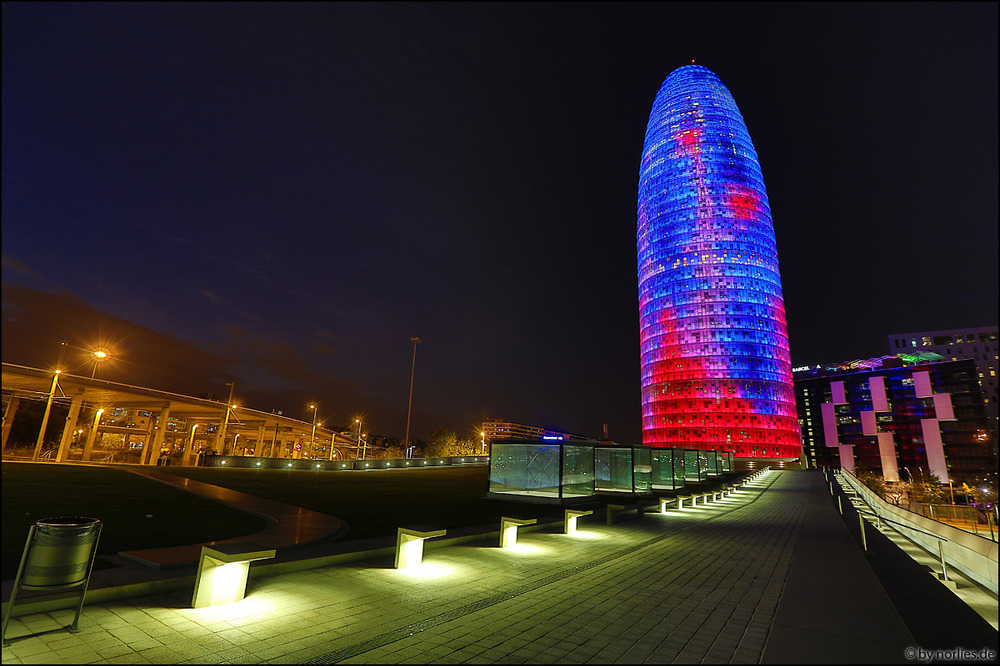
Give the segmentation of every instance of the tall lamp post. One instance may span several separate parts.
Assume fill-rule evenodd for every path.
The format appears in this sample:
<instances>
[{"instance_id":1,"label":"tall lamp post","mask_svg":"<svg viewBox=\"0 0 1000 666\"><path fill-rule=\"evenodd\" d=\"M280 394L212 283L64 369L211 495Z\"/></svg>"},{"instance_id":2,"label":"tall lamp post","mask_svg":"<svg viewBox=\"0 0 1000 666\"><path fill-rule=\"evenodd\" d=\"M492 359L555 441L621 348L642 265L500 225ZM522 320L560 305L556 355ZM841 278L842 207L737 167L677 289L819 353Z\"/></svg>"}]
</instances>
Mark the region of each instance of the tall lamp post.
<instances>
[{"instance_id":1,"label":"tall lamp post","mask_svg":"<svg viewBox=\"0 0 1000 666\"><path fill-rule=\"evenodd\" d=\"M362 444L362 423L360 419L356 419L358 430L357 438L358 447L362 449L361 459L364 460L366 459L367 442L365 439L363 447Z\"/></svg>"},{"instance_id":2,"label":"tall lamp post","mask_svg":"<svg viewBox=\"0 0 1000 666\"><path fill-rule=\"evenodd\" d=\"M66 345L66 341L62 341L59 358L55 368L45 410L43 416L40 431L38 435L32 458L33 461L37 461L42 448L56 388L58 383L59 377L62 371L61 366L64 356Z\"/></svg>"},{"instance_id":3,"label":"tall lamp post","mask_svg":"<svg viewBox=\"0 0 1000 666\"><path fill-rule=\"evenodd\" d=\"M413 348L413 358L411 366L411 377L408 406L406 432L404 440L404 446L408 448L409 444L410 419L412 404L412 399L413 385L415 366L415 358L417 343L422 342L417 336L410 339L414 343Z\"/></svg>"},{"instance_id":4,"label":"tall lamp post","mask_svg":"<svg viewBox=\"0 0 1000 666\"><path fill-rule=\"evenodd\" d=\"M313 412L310 441L310 449L315 455L315 443L316 421L317 418L318 406L314 404L309 406L313 411Z\"/></svg>"},{"instance_id":5,"label":"tall lamp post","mask_svg":"<svg viewBox=\"0 0 1000 666\"><path fill-rule=\"evenodd\" d=\"M333 461L336 455L337 457L337 452L335 448L336 434L333 426L331 426L330 441L330 447L329 460Z\"/></svg>"},{"instance_id":6,"label":"tall lamp post","mask_svg":"<svg viewBox=\"0 0 1000 666\"><path fill-rule=\"evenodd\" d=\"M230 411L232 408L232 398L234 387L234 383L227 383L230 387L230 391L228 401L227 400L223 425L219 437L221 441L222 454L225 455L226 443L226 433L228 426Z\"/></svg>"}]
</instances>

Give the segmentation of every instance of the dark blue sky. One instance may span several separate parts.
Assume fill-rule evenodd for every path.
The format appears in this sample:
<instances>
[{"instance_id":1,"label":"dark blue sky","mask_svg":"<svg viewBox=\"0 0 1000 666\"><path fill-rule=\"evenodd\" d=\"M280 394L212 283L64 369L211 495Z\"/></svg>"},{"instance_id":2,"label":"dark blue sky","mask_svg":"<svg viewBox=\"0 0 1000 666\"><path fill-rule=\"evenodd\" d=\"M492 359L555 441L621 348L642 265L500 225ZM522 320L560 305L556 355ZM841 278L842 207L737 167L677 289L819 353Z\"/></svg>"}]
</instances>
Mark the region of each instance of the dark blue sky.
<instances>
[{"instance_id":1,"label":"dark blue sky","mask_svg":"<svg viewBox=\"0 0 1000 666\"><path fill-rule=\"evenodd\" d=\"M418 335L413 436L444 426L467 435L485 417L502 417L596 436L607 422L613 439L639 442L639 378L635 259L635 211L639 161L649 108L665 75L694 58L723 78L742 111L760 158L777 234L793 362L801 364L880 355L888 333L997 323L997 5L983 4L408 4L3 4L3 361L44 366L55 363L59 339L71 340L70 361L87 373L83 351L102 339L116 346L102 377L186 392L224 394L227 380L255 407L309 417L305 404L316 399L327 418L345 425L360 413L375 432L403 436L413 337Z\"/></svg>"}]
</instances>

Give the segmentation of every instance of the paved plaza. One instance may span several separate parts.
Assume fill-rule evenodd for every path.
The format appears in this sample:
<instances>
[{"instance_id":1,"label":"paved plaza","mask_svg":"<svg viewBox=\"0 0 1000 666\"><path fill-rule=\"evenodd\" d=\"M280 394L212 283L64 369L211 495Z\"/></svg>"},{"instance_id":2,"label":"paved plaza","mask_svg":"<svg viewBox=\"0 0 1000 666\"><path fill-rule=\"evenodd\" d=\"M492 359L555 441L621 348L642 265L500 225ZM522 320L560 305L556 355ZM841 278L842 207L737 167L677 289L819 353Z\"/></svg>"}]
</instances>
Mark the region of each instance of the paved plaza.
<instances>
[{"instance_id":1,"label":"paved plaza","mask_svg":"<svg viewBox=\"0 0 1000 666\"><path fill-rule=\"evenodd\" d=\"M70 610L14 618L7 634L16 638L3 652L3 663L866 663L908 663L904 650L920 647L846 528L818 472L773 472L728 498L706 506L645 515L608 526L600 515L581 523L578 535L562 535L560 526L522 532L514 549L501 549L491 540L426 549L423 565L414 571L395 570L391 556L252 579L244 601L203 609L191 609L191 590L84 607L79 635L57 630L73 620Z\"/></svg>"}]
</instances>

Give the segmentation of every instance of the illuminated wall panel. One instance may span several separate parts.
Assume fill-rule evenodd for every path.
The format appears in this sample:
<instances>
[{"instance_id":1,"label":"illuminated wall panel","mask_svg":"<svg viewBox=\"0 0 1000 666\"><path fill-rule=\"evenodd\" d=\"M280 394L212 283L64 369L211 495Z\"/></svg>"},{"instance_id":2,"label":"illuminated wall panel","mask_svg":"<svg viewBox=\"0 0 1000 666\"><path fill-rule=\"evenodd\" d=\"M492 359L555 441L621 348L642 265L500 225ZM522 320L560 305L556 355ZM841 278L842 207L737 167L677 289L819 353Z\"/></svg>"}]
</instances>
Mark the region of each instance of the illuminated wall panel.
<instances>
[{"instance_id":1,"label":"illuminated wall panel","mask_svg":"<svg viewBox=\"0 0 1000 666\"><path fill-rule=\"evenodd\" d=\"M655 447L728 449L741 457L798 457L801 451L777 252L769 205L756 152L733 96L715 74L703 66L691 65L674 70L664 81L654 102L646 133L640 170L637 230L643 443Z\"/></svg>"}]
</instances>

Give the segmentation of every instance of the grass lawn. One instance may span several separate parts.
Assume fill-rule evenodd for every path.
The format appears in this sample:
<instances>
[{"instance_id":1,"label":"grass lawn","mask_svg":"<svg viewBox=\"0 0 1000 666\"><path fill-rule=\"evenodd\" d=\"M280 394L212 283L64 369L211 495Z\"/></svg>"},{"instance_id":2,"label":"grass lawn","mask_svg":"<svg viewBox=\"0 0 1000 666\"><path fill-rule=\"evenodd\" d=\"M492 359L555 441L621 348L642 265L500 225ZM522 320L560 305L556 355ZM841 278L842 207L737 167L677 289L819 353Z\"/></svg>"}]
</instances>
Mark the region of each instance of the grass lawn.
<instances>
[{"instance_id":1,"label":"grass lawn","mask_svg":"<svg viewBox=\"0 0 1000 666\"><path fill-rule=\"evenodd\" d=\"M239 536L264 529L266 522L260 518L120 469L90 466L3 462L2 467L2 576L5 581L15 577L30 526L40 519L68 516L98 517L104 523L98 549L100 554L113 554L123 550L179 545Z\"/></svg>"},{"instance_id":2,"label":"grass lawn","mask_svg":"<svg viewBox=\"0 0 1000 666\"><path fill-rule=\"evenodd\" d=\"M485 464L465 467L416 468L361 471L324 471L195 467L163 467L159 470L329 514L345 520L350 526L350 532L342 539L346 540L395 535L399 525L424 524L445 528L495 524L498 530L501 515L562 518L562 509L555 506L491 500L486 499L489 467Z\"/></svg>"},{"instance_id":3,"label":"grass lawn","mask_svg":"<svg viewBox=\"0 0 1000 666\"><path fill-rule=\"evenodd\" d=\"M63 516L89 516L105 522L98 551L105 555L127 550L185 544L239 536L259 531L265 524L263 520L170 486L112 467L34 463L2 463L3 580L14 578L30 525L39 519ZM159 470L337 516L351 525L345 540L394 535L401 524L427 524L444 528L497 524L502 515L561 518L560 507L487 500L488 465L464 467L359 471L260 470L159 466Z\"/></svg>"}]
</instances>

